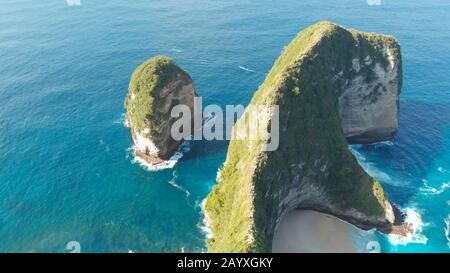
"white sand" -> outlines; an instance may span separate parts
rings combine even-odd
[[[286,215],[282,220],[274,236],[272,247],[273,252],[293,253],[306,252],[320,253],[324,252],[329,253],[353,253],[357,251],[350,239],[351,232],[357,231],[357,228],[343,221],[332,216],[317,212],[308,210],[296,210]]]

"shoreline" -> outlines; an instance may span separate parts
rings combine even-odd
[[[156,171],[160,170],[173,168],[176,164],[184,155],[186,153],[190,150],[190,142],[186,141],[177,147],[177,149],[173,155],[169,159],[165,160],[160,159],[160,160],[151,161],[152,156],[147,155],[137,150],[135,145],[132,146],[133,154],[134,157],[132,161],[133,163],[137,163],[146,169],[150,171]]]
[[[272,245],[272,252],[277,253],[354,253],[359,252],[355,244],[352,240],[352,235],[363,231],[340,219],[330,215],[311,210],[295,210],[284,216],[279,225],[274,235]]]

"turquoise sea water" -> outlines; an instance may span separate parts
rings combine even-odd
[[[247,104],[275,60],[297,32],[309,25],[324,19],[362,30],[395,35],[401,43],[404,63],[404,84],[401,97],[400,127],[397,136],[391,142],[369,145],[354,145],[352,149],[366,169],[383,183],[391,200],[407,211],[409,218],[416,226],[416,233],[413,237],[401,240],[377,234],[383,252],[449,252],[450,190],[450,52],[450,3],[445,0],[421,1],[381,0],[381,5],[368,5],[365,0],[339,1],[216,1],[212,0],[174,1],[119,1],[81,0],[81,6],[68,6],[65,0],[1,0],[0,8],[0,252],[19,251],[65,252],[69,241],[79,241],[82,252],[159,252],[204,251],[206,232],[202,224],[201,203],[214,184],[217,169],[225,159],[227,142],[194,142],[174,168],[151,173],[132,161],[130,133],[123,125],[123,104],[130,76],[136,66],[156,54],[168,55],[190,73],[205,104]]]

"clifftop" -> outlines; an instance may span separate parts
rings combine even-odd
[[[208,243],[209,252],[270,252],[273,234],[282,216],[293,209],[311,209],[334,215],[364,229],[377,228],[386,232],[391,230],[395,222],[401,222],[384,193],[382,186],[365,172],[348,149],[348,142],[365,143],[391,138],[398,125],[398,97],[401,85],[401,65],[400,48],[394,37],[350,30],[328,22],[320,22],[302,31],[290,44],[275,63],[267,77],[252,99],[251,105],[279,106],[280,144],[276,151],[266,152],[262,148],[265,143],[260,140],[231,140],[226,161],[220,172],[218,182],[208,197],[206,204],[206,212],[211,221],[213,236]],[[236,124],[234,130],[246,125],[248,113],[247,110]],[[266,125],[270,124],[270,118],[263,121]]]

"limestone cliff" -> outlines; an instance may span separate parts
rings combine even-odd
[[[161,56],[156,56],[140,65],[134,72],[131,78],[129,86],[128,95],[125,102],[125,106],[127,110],[127,120],[131,130],[132,136],[135,146],[135,151],[136,155],[152,164],[157,164],[170,158],[176,151],[183,141],[176,141],[171,136],[171,127],[177,118],[170,117],[171,110],[175,105],[182,104],[186,105],[193,111],[195,92],[192,79],[188,74],[167,57]]]
[[[270,252],[274,232],[282,216],[293,209],[311,209],[334,215],[364,229],[377,228],[387,233],[401,220],[398,212],[386,198],[382,186],[365,172],[348,149],[348,141],[363,143],[387,139],[392,136],[397,127],[398,99],[402,76],[399,44],[393,37],[355,31],[327,22],[320,22],[301,32],[283,52],[252,99],[250,105],[279,106],[279,120],[280,144],[277,150],[270,152],[262,150],[266,142],[259,140],[231,140],[226,161],[220,172],[217,183],[208,197],[205,208],[214,235],[207,244],[210,252]],[[233,129],[235,131],[247,126],[249,111],[246,110]],[[262,121],[268,128],[272,114]]]

